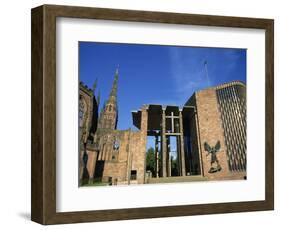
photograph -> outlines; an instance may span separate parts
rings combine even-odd
[[[274,18],[253,17],[249,14],[231,15],[227,12],[219,14],[194,14],[187,9],[185,13],[175,12],[107,8],[61,5],[42,5],[31,9],[31,134],[31,220],[44,225],[173,217],[274,210]]]
[[[78,66],[77,81],[79,81],[79,102],[77,114],[77,124],[79,131],[77,157],[79,157],[78,187],[119,186],[154,184],[165,183],[182,183],[195,182],[206,183],[210,181],[235,180],[247,180],[246,96],[247,62],[247,49],[242,49],[227,47],[198,47],[163,45],[112,43],[108,43],[88,41],[78,41]]]

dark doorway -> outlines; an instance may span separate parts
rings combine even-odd
[[[94,178],[98,180],[102,180],[104,168],[104,163],[106,162],[102,160],[98,160],[100,161],[97,161],[95,171]]]
[[[130,180],[136,180],[137,178],[137,170],[131,170],[131,176]]]

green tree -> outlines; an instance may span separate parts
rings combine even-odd
[[[155,175],[155,152],[154,148],[151,147],[147,150],[146,155],[146,168],[147,172],[148,170],[152,172],[153,175]]]
[[[176,158],[172,156],[171,157],[171,170],[172,176],[178,176],[179,175],[178,168],[178,163],[177,158]]]

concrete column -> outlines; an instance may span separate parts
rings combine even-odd
[[[162,136],[161,140],[162,148],[162,175],[163,177],[167,177],[167,170],[166,166],[167,162],[167,151],[166,134],[166,117],[165,112],[166,108],[164,106],[162,109]]]
[[[170,151],[169,153],[169,158],[168,156],[169,162],[168,163],[169,167],[167,168],[169,168],[168,172],[168,176],[171,177],[172,173],[171,175],[172,171],[171,173],[172,169],[172,159]]]
[[[141,111],[141,128],[140,132],[141,134],[140,141],[141,145],[140,145],[142,149],[141,150],[142,154],[139,157],[140,162],[143,162],[142,169],[141,166],[137,173],[137,177],[138,183],[142,184],[145,183],[146,165],[146,150],[147,132],[148,113],[148,106],[143,106],[142,110]]]
[[[174,126],[174,114],[175,113],[171,112],[171,125],[172,133],[176,132],[175,131]]]
[[[158,135],[156,135],[155,138],[155,168],[156,172],[155,175],[156,173],[156,178],[160,177],[159,176],[159,146]]]
[[[180,110],[179,113],[180,130],[180,144],[181,160],[181,174],[182,176],[186,176],[186,170],[185,161],[184,144],[184,140],[183,123],[182,110]]]

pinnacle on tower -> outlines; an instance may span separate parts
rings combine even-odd
[[[119,73],[119,63],[118,66],[117,66],[115,75],[118,75]]]
[[[98,93],[97,102],[98,107],[100,103],[101,94],[99,89]]]
[[[93,94],[94,96],[95,92],[97,85],[97,77],[94,82],[92,88]]]

